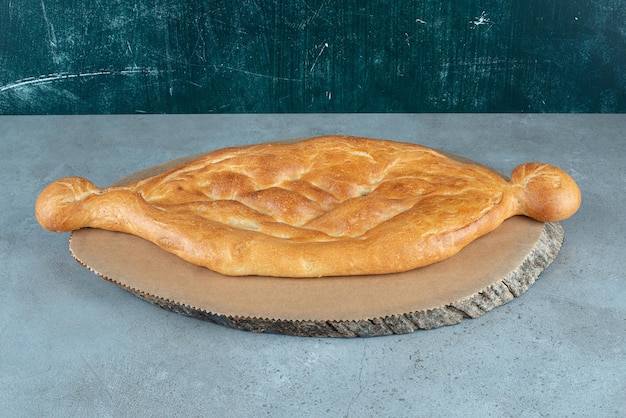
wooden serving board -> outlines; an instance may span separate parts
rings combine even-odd
[[[160,307],[189,316],[248,331],[319,337],[359,337],[409,333],[414,331],[459,323],[463,318],[475,318],[525,292],[557,255],[563,240],[563,228],[557,223],[540,223],[525,217],[517,216],[506,221],[496,230],[472,243],[452,258],[426,267],[398,274],[299,279],[254,276],[230,277],[189,263],[143,239],[132,235],[89,228],[74,231],[70,237],[70,252],[79,263],[103,278]],[[154,174],[197,157],[196,155],[140,171],[117,182],[122,184]]]

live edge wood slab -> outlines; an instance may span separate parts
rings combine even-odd
[[[253,276],[237,277],[224,276],[210,270],[188,263],[147,241],[132,235],[89,228],[74,231],[70,237],[70,253],[82,265],[101,277],[162,308],[188,316],[247,331],[318,337],[365,337],[407,333],[458,323],[464,318],[476,318],[525,292],[556,257],[563,241],[563,230],[559,223],[541,223],[525,217],[517,216],[506,221],[496,230],[472,243],[452,258],[426,267],[398,274],[300,279]],[[190,156],[138,172],[117,182],[121,184],[154,174],[196,156]]]

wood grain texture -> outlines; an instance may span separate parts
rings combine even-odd
[[[553,2],[442,1],[398,0],[381,3],[330,2],[326,0],[254,1],[236,2],[191,0],[183,2],[172,0],[123,2],[111,1],[44,0],[23,2],[3,2],[0,6],[0,114],[318,112],[626,112],[626,67],[624,23],[626,9],[616,0]]]

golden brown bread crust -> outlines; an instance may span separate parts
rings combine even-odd
[[[434,150],[414,144],[344,136],[316,137],[292,144],[264,144],[218,150],[160,174],[120,187],[98,188],[84,178],[72,177],[58,180],[43,190],[36,203],[36,216],[41,225],[48,230],[59,232],[89,227],[125,232],[140,236],[192,263],[229,275],[254,275],[304,277],[394,273],[427,265],[450,257],[472,241],[494,229],[511,216],[523,214],[541,221],[557,221],[571,216],[580,206],[580,191],[571,177],[557,167],[536,163],[523,164],[513,171],[510,183],[486,168],[453,160]]]

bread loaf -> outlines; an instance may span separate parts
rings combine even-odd
[[[430,148],[408,143],[344,136],[324,136],[293,143],[264,144],[218,150],[159,174],[122,186],[99,188],[83,178],[71,177],[55,181],[42,191],[36,203],[36,217],[47,230],[60,232],[89,227],[135,234],[190,262],[227,275],[251,275],[303,277],[395,273],[424,266],[451,257],[472,241],[496,228],[510,216],[526,215],[543,222],[562,220],[574,214],[580,205],[580,191],[572,178],[560,169],[546,164],[532,163],[523,164],[514,170],[510,182],[482,166],[458,161]]]

